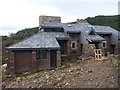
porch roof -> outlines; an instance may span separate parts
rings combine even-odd
[[[104,41],[106,40],[98,35],[88,35],[86,36],[87,38],[90,42],[97,42]]]

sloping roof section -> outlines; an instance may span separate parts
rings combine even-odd
[[[60,47],[57,41],[57,39],[65,39],[65,40],[69,38],[69,36],[68,36],[63,33],[51,32],[52,33],[40,32],[36,34],[20,42],[10,46],[5,49],[18,50],[26,50],[41,49],[60,49]]]
[[[44,25],[41,27],[62,27],[62,23],[58,20],[54,20],[54,21]]]
[[[96,32],[96,33],[101,34],[112,34],[113,31],[115,31],[108,26],[103,26],[93,25],[93,27]]]
[[[106,40],[98,35],[88,35],[86,36],[89,41],[92,42],[98,42]]]
[[[106,34],[111,35],[110,38],[110,45],[116,45],[118,42],[118,31],[108,26],[101,26],[93,25],[93,27],[96,33],[99,34]]]
[[[63,26],[64,30],[68,32],[85,32],[83,31],[89,32],[90,30],[91,29],[87,26],[91,24],[87,23],[88,22],[82,22],[78,24],[65,24],[64,22]]]

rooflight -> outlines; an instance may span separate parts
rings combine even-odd
[[[72,25],[70,24],[68,24],[68,27],[72,27]]]
[[[93,28],[93,26],[91,25],[87,26],[90,28]]]

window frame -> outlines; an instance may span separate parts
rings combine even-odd
[[[71,41],[71,49],[73,50],[77,49],[77,42],[75,41]],[[74,48],[73,46],[74,43]]]
[[[80,37],[80,33],[69,33],[69,36],[74,39],[76,39]]]
[[[102,48],[107,48],[107,43],[108,42],[104,41],[102,43]]]
[[[47,51],[45,50],[37,50],[36,53],[36,59],[40,59],[41,60],[42,59],[43,60],[47,59]]]

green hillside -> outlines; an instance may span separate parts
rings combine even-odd
[[[19,42],[20,40],[22,40],[30,36],[36,34],[39,30],[38,27],[34,27],[34,28],[26,28],[26,29],[24,29],[17,32],[17,33],[14,34],[11,34],[9,37],[8,36],[0,36],[0,40],[2,40],[2,49],[0,49],[0,50],[2,50],[2,54],[0,53],[0,60],[2,60],[3,61],[3,63],[6,63],[5,59],[8,57],[8,53],[6,52],[5,47],[17,42]],[[2,55],[2,57],[1,56]],[[2,59],[1,59],[2,58]]]
[[[118,22],[120,24],[120,15],[116,15],[112,16],[100,16],[90,17],[86,18],[86,21],[89,21],[87,22],[93,25],[98,25],[109,26],[119,31],[120,31],[120,25],[118,25]],[[118,26],[119,26],[119,27],[118,28]]]

